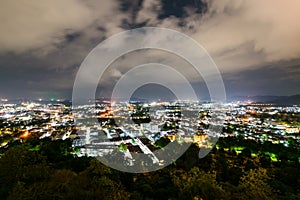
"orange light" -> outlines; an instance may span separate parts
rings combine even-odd
[[[22,138],[27,138],[31,135],[30,134],[26,129],[25,133],[24,133],[19,137]]]

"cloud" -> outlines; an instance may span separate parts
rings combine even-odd
[[[266,63],[276,62],[280,60],[285,60],[296,59],[300,57],[300,46],[298,43],[300,32],[300,24],[298,19],[300,18],[300,1],[294,0],[288,2],[277,0],[267,0],[263,1],[257,0],[248,1],[238,0],[228,0],[224,1],[212,0],[207,0],[208,6],[208,12],[204,15],[202,19],[195,22],[192,21],[192,17],[189,19],[196,29],[195,33],[191,35],[198,41],[206,47],[225,69],[236,70],[240,68],[252,66],[260,66]]]
[[[300,58],[300,46],[298,43],[300,32],[300,1],[294,0],[287,2],[279,0],[264,0],[266,1],[254,0],[249,1],[241,0],[226,0],[222,1],[216,0],[205,0],[199,5],[203,8],[196,8],[187,4],[184,8],[185,13],[180,17],[172,15],[162,19],[158,18],[164,8],[163,1],[145,0],[141,10],[138,14],[138,21],[147,21],[150,25],[174,29],[182,32],[192,37],[207,49],[223,72],[242,70],[252,67],[258,67],[283,60],[287,61]]]
[[[299,64],[294,66],[292,62],[287,62],[274,65],[267,65],[260,68],[253,69],[249,68],[243,71],[226,73],[223,75],[229,96],[242,95],[246,96],[265,95],[288,95],[299,94],[300,90],[299,88],[300,80],[300,75]]]
[[[55,45],[59,44],[65,40],[65,35],[84,30],[86,28],[102,15],[103,20],[104,18],[113,11],[113,4],[111,1],[99,2],[95,1],[65,0],[46,0],[42,1],[36,0],[6,0],[1,1],[0,12],[0,52],[7,52],[22,53],[31,50],[42,48],[47,50],[56,49]]]
[[[206,0],[196,5],[194,1],[180,2],[183,7],[177,8],[177,4],[164,0],[122,1],[103,1],[89,0],[85,1],[73,0],[46,0],[42,2],[35,0],[5,0],[1,2],[0,11],[1,30],[0,35],[0,52],[10,51],[20,53],[30,50],[38,50],[39,53],[57,51],[57,47],[67,41],[79,45],[84,45],[94,38],[103,38],[130,28],[142,26],[156,26],[176,29],[189,35],[202,44],[211,54],[222,70],[234,70],[251,66],[259,65],[280,60],[288,60],[300,57],[300,46],[297,41],[300,34],[300,25],[298,20],[300,16],[300,1],[294,0],[287,2],[276,0],[267,0],[263,1],[255,0],[250,1],[236,0]],[[100,34],[98,28],[102,27],[105,33]],[[177,9],[178,15],[173,14]]]
[[[296,60],[296,66],[299,66],[300,50],[300,46],[298,43],[300,32],[300,1],[294,0],[287,2],[276,0],[268,0],[264,1],[254,0],[250,1],[238,0],[227,0],[223,1],[215,0],[204,0],[207,4],[207,9],[202,9],[204,12],[198,12],[190,6],[186,6],[184,9],[186,13],[183,17],[179,17],[170,15],[164,18],[158,18],[164,8],[162,1],[154,0],[145,0],[136,16],[136,23],[147,21],[147,25],[176,29],[192,37],[206,48],[217,64],[222,73],[226,74],[224,78],[230,81],[234,80],[234,84],[230,84],[229,87],[234,88],[238,91],[243,91],[253,90],[253,94],[262,93],[264,90],[274,94],[277,92],[281,94],[288,93],[299,92],[298,87],[293,84],[299,76],[294,76],[292,71],[296,68],[290,68],[290,62]],[[167,63],[175,65],[167,56],[162,55],[161,63]],[[253,82],[251,77],[263,72],[263,76]],[[276,69],[271,67],[275,65],[278,73],[268,76],[267,72]],[[189,71],[190,67],[186,67],[185,74],[191,74]],[[245,79],[244,75],[248,75],[247,79],[247,83],[241,84]],[[284,90],[289,84],[293,85],[289,90]],[[276,81],[272,81],[272,76],[280,80]],[[140,60],[140,56],[130,60]],[[187,75],[191,78],[194,75]],[[273,88],[273,84],[278,86]]]
[[[3,86],[1,90],[8,90],[15,91],[14,88],[25,88],[29,91],[36,84],[36,91],[58,89],[64,90],[71,89],[78,67],[88,53],[98,44],[106,38],[122,31],[136,27],[155,26],[174,29],[182,32],[192,37],[205,47],[218,65],[226,80],[233,81],[238,87],[244,78],[243,73],[253,77],[257,73],[265,72],[274,69],[266,66],[276,66],[278,72],[276,76],[282,80],[279,85],[284,83],[284,87],[295,82],[299,77],[293,74],[299,74],[295,67],[290,69],[290,61],[295,60],[294,66],[299,66],[300,50],[299,40],[300,30],[300,0],[291,0],[287,2],[276,0],[253,0],[249,1],[239,0],[207,0],[199,1],[189,0],[185,1],[179,0],[85,0],[46,0],[42,1],[34,0],[2,0],[0,4],[0,63],[2,80],[11,87]],[[138,53],[126,56],[115,62],[103,80],[109,84],[114,83],[123,74],[135,65],[155,61],[172,66],[180,71],[190,80],[194,82],[195,73],[190,66],[179,58],[155,51]],[[252,82],[249,77],[247,87],[259,88],[263,84],[271,86],[271,79]],[[291,91],[299,91],[295,85]],[[231,84],[232,88],[240,89]],[[24,82],[29,83],[28,87]]]

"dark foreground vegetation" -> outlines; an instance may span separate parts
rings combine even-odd
[[[9,149],[2,149],[0,161],[0,199],[93,199],[259,199],[300,199],[299,182],[300,178],[299,155],[299,149],[288,148],[278,145],[266,144],[262,145],[254,141],[248,141],[241,138],[224,138],[219,140],[218,147],[213,149],[203,160],[198,158],[199,147],[192,145],[182,157],[171,165],[159,171],[141,174],[133,174],[116,171],[105,166],[96,159],[87,157],[76,158],[71,153],[71,140],[60,141],[53,141],[45,139],[41,140],[32,139],[24,143],[16,142],[10,145]],[[276,155],[277,160],[271,159],[271,155]]]

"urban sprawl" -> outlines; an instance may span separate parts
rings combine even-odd
[[[296,105],[292,106],[277,106],[270,104],[257,104],[250,102],[237,102],[218,105],[211,103],[180,101],[168,102],[132,102],[128,103],[103,101],[98,101],[94,104],[84,105],[73,107],[58,101],[53,101],[46,103],[36,101],[32,102],[12,103],[4,101],[0,105],[0,148],[8,148],[11,143],[15,141],[23,142],[30,138],[57,140],[72,140],[73,156],[102,156],[117,151],[124,154],[124,158],[134,162],[134,153],[141,153],[147,155],[152,159],[153,163],[163,164],[163,159],[156,150],[163,148],[161,140],[165,140],[171,142],[175,141],[189,143],[195,143],[200,148],[211,148],[215,145],[210,138],[229,137],[242,137],[249,140],[255,140],[262,143],[269,142],[289,147],[291,139],[299,144],[300,140],[299,130],[300,107]],[[210,127],[217,127],[216,130]]]

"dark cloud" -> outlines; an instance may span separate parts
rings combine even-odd
[[[277,96],[286,95],[300,94],[300,87],[299,89],[300,81],[300,64],[294,64],[295,60],[290,62],[282,62],[275,65],[263,66],[245,70],[234,73],[228,73],[223,75],[228,94],[231,96],[235,96],[242,95],[246,96],[265,95],[279,95]]]
[[[48,0],[41,2],[29,0],[3,0],[0,4],[0,97],[31,97],[35,98],[52,96],[70,98],[76,73],[85,56],[100,42],[116,33],[133,28],[148,26],[155,26],[175,29],[187,34],[202,44],[208,51],[222,72],[228,95],[287,95],[299,93],[300,77],[300,47],[298,43],[300,32],[299,20],[300,16],[300,1],[295,0],[288,2],[268,0],[239,1],[233,0],[224,1],[214,0],[117,0],[107,1],[89,0],[85,1],[73,0],[60,1],[56,0]],[[121,76],[131,64],[138,63],[141,58],[141,54],[116,63],[120,68],[108,72],[105,81],[111,83]],[[207,88],[202,81],[194,82],[193,73],[184,68],[182,72],[192,80],[194,88],[198,90],[200,96],[208,97]],[[162,53],[159,61],[184,64]]]
[[[78,66],[72,66],[65,68],[53,68],[49,62],[45,62],[45,60],[27,55],[19,55],[17,59],[11,54],[7,54],[1,57],[0,61],[1,71],[1,82],[0,86],[1,96],[4,96],[10,98],[26,97],[27,98],[44,98],[49,96],[54,96],[57,98],[62,97],[64,98],[69,97],[75,75],[78,69]]]

